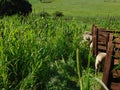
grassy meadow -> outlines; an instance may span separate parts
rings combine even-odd
[[[82,39],[82,36],[85,31],[90,31],[92,23],[93,24],[110,29],[116,30],[120,29],[120,19],[119,14],[120,14],[118,9],[120,5],[119,0],[106,2],[98,0],[54,0],[50,3],[42,3],[38,0],[29,0],[33,6],[33,10],[32,14],[27,17],[24,17],[15,15],[10,17],[6,16],[7,17],[0,18],[0,72],[0,90],[99,90],[103,83],[101,82],[102,72],[97,75],[95,75],[94,65],[95,59],[91,54],[89,47],[87,42],[81,43]],[[63,12],[64,17],[54,17],[52,14],[57,11]],[[43,10],[51,15],[50,16],[43,18],[39,15]]]
[[[52,14],[57,11],[60,11],[64,13],[64,15],[69,16],[76,16],[80,17],[78,16],[85,17],[83,16],[87,17],[102,16],[107,16],[105,15],[109,16],[107,15],[112,16],[120,16],[119,10],[120,4],[120,0],[106,0],[107,1],[109,2],[104,2],[105,0],[42,0],[45,1],[50,1],[53,3],[41,3],[40,0],[29,0],[33,5],[34,12],[38,14],[42,11],[45,11],[51,14]]]

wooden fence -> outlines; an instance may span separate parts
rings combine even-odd
[[[107,54],[105,59],[104,68],[102,80],[104,83],[109,89],[110,90],[120,90],[120,63],[119,65],[120,59],[120,31],[105,30],[104,28],[100,28],[94,25],[92,27],[92,32],[91,30],[93,38],[92,40],[93,42],[93,55],[96,56],[97,56],[98,53],[102,52],[106,52]],[[102,86],[101,89],[101,90],[105,90]]]

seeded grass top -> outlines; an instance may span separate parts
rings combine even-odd
[[[69,16],[109,16],[107,15],[112,16],[120,16],[120,9],[119,11],[120,4],[120,0],[105,0],[108,2],[104,2],[104,0],[52,0],[52,2],[50,3],[41,3],[40,0],[30,0],[30,2],[33,6],[33,9],[35,13],[39,14],[40,12],[44,10],[45,11],[51,14],[55,12],[56,11],[60,11],[64,13],[64,15]]]

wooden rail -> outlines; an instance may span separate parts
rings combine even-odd
[[[109,89],[110,90],[120,90],[120,63],[119,65],[120,59],[120,31],[116,31],[108,30],[110,31],[103,29],[105,28],[98,28],[98,27],[93,25],[92,27],[93,45],[93,55],[96,56],[97,56],[98,53],[102,52],[106,52],[107,54],[105,59],[104,68],[102,80],[104,83]],[[101,90],[105,90],[102,86],[101,89]]]

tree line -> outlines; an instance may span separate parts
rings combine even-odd
[[[0,16],[6,16],[4,15],[10,16],[15,14],[24,15],[25,16],[32,12],[32,5],[27,1],[29,0],[0,0]]]

